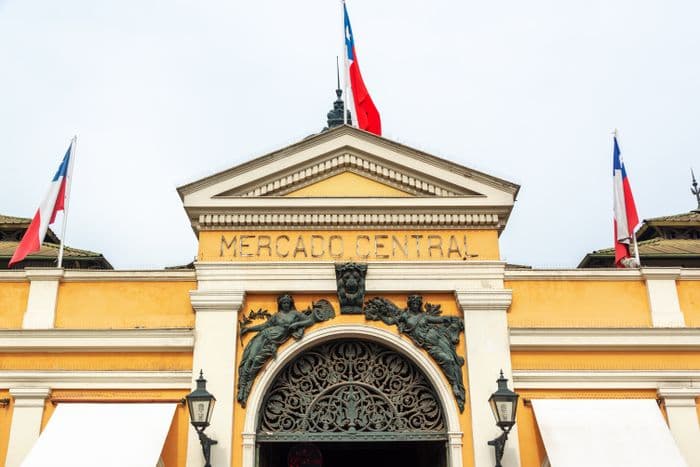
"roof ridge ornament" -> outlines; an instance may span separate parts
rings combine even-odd
[[[695,195],[697,203],[697,207],[691,212],[700,212],[700,188],[698,188],[698,183],[695,177],[693,169],[691,167],[691,171],[692,183],[693,188],[691,188],[691,193]]]
[[[333,104],[333,109],[328,112],[327,117],[327,127],[323,128],[326,130],[345,124],[345,120],[343,113],[345,110],[345,104],[341,96],[343,92],[340,86],[339,70],[338,57],[336,57],[337,85],[336,91],[335,91],[337,98]],[[351,115],[349,110],[347,110],[347,124],[352,125]]]

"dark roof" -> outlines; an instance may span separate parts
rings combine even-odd
[[[0,231],[16,231],[28,228],[32,220],[33,219],[28,218],[9,216],[0,214]],[[60,240],[53,231],[49,228],[46,235],[45,242],[59,244]]]
[[[0,269],[7,269],[9,261],[19,245],[19,240],[31,223],[32,219],[4,215],[0,214]],[[11,269],[20,269],[28,266],[51,267],[56,267],[61,242],[52,230],[48,228],[46,236],[39,251],[29,255],[22,261],[14,265]],[[73,269],[79,268],[84,269],[113,269],[113,267],[101,253],[64,246],[63,267]]]
[[[695,210],[686,213],[645,219],[637,234],[640,260],[644,266],[673,266],[700,267],[700,212]],[[584,257],[578,267],[614,267],[614,248],[606,248],[591,252]]]
[[[113,269],[112,266],[102,254],[95,252],[64,246],[64,264],[67,266],[70,262],[75,266],[82,268],[95,269]],[[56,244],[44,242],[39,251],[28,255],[26,259],[16,265],[17,268],[21,268],[27,265],[41,265],[38,263],[46,263],[46,266],[55,265],[57,260],[60,246]],[[0,241],[0,269],[7,269],[7,264],[17,248],[19,242],[13,241]]]
[[[669,255],[687,255],[700,256],[700,240],[694,239],[674,239],[654,238],[649,240],[638,242],[640,256]],[[614,256],[614,248],[609,248],[593,251],[591,255],[607,256],[605,255]]]

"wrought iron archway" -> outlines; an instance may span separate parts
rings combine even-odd
[[[264,399],[258,424],[257,437],[258,441],[415,441],[447,439],[446,426],[441,405],[433,387],[419,368],[404,356],[392,349],[370,341],[345,339],[325,343],[305,351],[289,363],[274,380]]]

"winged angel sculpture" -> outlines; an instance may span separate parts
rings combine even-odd
[[[405,334],[418,346],[426,350],[433,359],[437,362],[451,385],[460,410],[464,411],[465,389],[463,384],[462,369],[466,361],[456,353],[456,346],[459,341],[459,335],[464,329],[464,324],[461,318],[449,316],[442,316],[441,306],[427,303],[423,306],[422,295],[410,295],[407,300],[407,309],[401,309],[388,300],[380,297],[369,300],[365,305],[365,315],[367,320],[380,320],[389,325],[396,325],[400,333]]]
[[[240,332],[241,337],[250,332],[258,332],[245,347],[239,369],[237,400],[244,408],[253,383],[260,370],[270,358],[275,357],[278,347],[291,338],[298,340],[303,336],[305,329],[318,322],[326,321],[335,317],[335,312],[331,304],[325,300],[319,300],[303,311],[297,311],[292,296],[284,293],[277,298],[278,312],[271,315],[261,310],[257,312],[251,312],[252,317],[263,317],[267,320],[262,324],[250,326],[251,319],[246,319],[241,323]]]

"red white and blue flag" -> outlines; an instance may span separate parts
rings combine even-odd
[[[17,249],[10,260],[8,266],[23,260],[27,255],[39,251],[42,243],[46,235],[49,225],[55,221],[56,215],[59,211],[64,211],[67,203],[67,196],[69,192],[71,168],[76,139],[74,137],[56,173],[53,178],[47,193],[43,201],[40,205],[32,221],[19,244]]]
[[[347,64],[356,116],[359,128],[381,136],[381,122],[379,113],[368,92],[361,75],[354,43],[354,39],[346,6],[343,1],[344,17],[344,29]]]
[[[614,141],[613,168],[614,208],[615,257],[615,265],[618,267],[624,267],[623,260],[631,258],[630,249],[630,245],[633,240],[634,232],[639,223],[639,220],[632,192],[625,168],[616,135]]]

